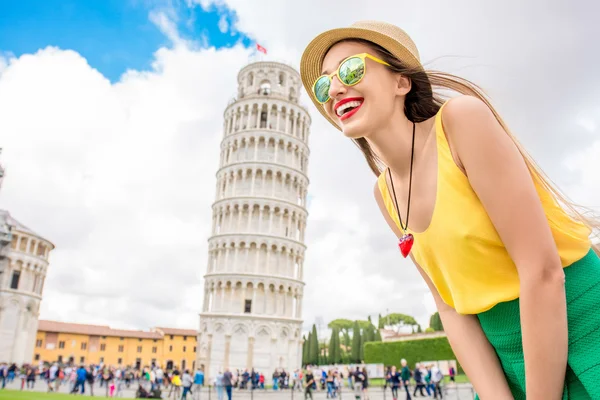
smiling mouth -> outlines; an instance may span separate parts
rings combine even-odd
[[[363,100],[352,100],[354,101],[349,101],[344,103],[336,108],[336,115],[341,118],[350,113],[357,110],[363,104]]]

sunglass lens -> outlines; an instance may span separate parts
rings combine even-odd
[[[344,84],[348,85],[352,85],[356,83],[363,77],[365,69],[365,65],[362,59],[357,57],[355,57],[347,60],[340,66],[339,73],[341,79]]]
[[[318,101],[323,103],[329,99],[330,79],[326,76],[321,76],[317,81],[314,88],[315,95]]]

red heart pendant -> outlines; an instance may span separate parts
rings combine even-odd
[[[405,259],[406,258],[410,252],[414,242],[414,238],[412,234],[405,234],[399,241],[398,245],[401,252],[401,253]]]

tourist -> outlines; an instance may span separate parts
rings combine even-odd
[[[391,367],[389,366],[387,366],[384,375],[384,382],[383,391],[385,392],[387,388],[387,387],[391,387],[391,383],[389,378],[391,371]]]
[[[195,397],[199,397],[202,387],[204,384],[204,374],[200,367],[198,367],[196,372],[194,376],[194,393],[196,393],[199,395]]]
[[[20,385],[20,390],[24,390],[26,381],[27,374],[26,367],[24,364],[21,368],[18,368],[18,373],[21,384]]]
[[[256,369],[252,368],[251,375],[252,390],[254,390],[258,387],[259,379],[259,374],[254,370]]]
[[[53,390],[57,392],[59,391],[62,382],[66,377],[63,370],[61,366],[57,364],[55,364],[50,370],[51,382],[53,382],[54,386]],[[55,368],[54,370],[53,372],[53,368]]]
[[[17,371],[17,365],[14,363],[12,363],[8,369],[8,372],[7,377],[8,383],[12,383],[15,378]]]
[[[261,372],[259,376],[259,387],[264,390],[265,388],[265,377],[263,373]]]
[[[233,378],[232,374],[229,369],[230,368],[226,368],[224,373],[223,376],[223,385],[227,394],[228,400],[232,400],[232,392]]]
[[[312,391],[313,389],[316,385],[312,371],[310,367],[307,367],[306,376],[306,383],[304,395],[305,400],[309,397],[313,400]]]
[[[431,382],[433,386],[434,399],[435,397],[436,399],[439,392],[440,399],[443,398],[441,387],[441,383],[443,379],[443,374],[438,366],[434,365],[431,368]]]
[[[405,359],[402,359],[401,362],[402,370],[401,368],[400,376],[402,383],[406,391],[406,399],[409,400],[411,399],[409,386],[410,388],[410,380],[412,375],[410,370]]]
[[[425,383],[423,375],[423,372],[419,363],[417,363],[414,370],[413,374],[413,378],[415,381],[416,386],[415,387],[413,394],[415,397],[418,389],[420,395],[424,397],[425,395],[424,391],[423,391],[425,387]]]
[[[76,393],[77,387],[77,381],[78,369],[74,367],[68,366],[70,367],[65,368],[64,373],[65,379],[63,380],[63,384],[68,383],[68,386],[71,393]]]
[[[393,365],[390,369],[386,377],[386,378],[389,383],[390,388],[391,386],[392,396],[393,400],[397,400],[398,398],[398,390],[400,386],[401,379],[401,375],[400,374],[397,370],[395,365]],[[410,398],[410,395],[407,390],[407,398]]]
[[[351,371],[347,368],[349,367],[344,367],[345,369],[345,373],[343,374],[347,377],[348,383],[348,388],[351,390],[353,390],[353,379]]]
[[[27,389],[34,389],[35,385],[36,377],[36,368],[32,366],[29,366],[27,370]]]
[[[273,384],[273,390],[276,391],[278,390],[279,382],[279,373],[278,369],[275,369],[272,376]]]
[[[355,399],[358,400],[362,399],[362,392],[363,386],[365,379],[365,377],[361,370],[359,366],[358,365],[353,373],[353,385],[354,389]]]
[[[217,392],[217,396],[218,400],[223,400],[224,394],[224,376],[223,371],[219,370],[214,380],[214,384]]]
[[[425,383],[425,389],[427,393],[428,396],[430,396],[434,389],[434,385],[431,380],[432,375],[431,377],[432,372],[431,372],[433,365],[431,364],[432,365],[428,365],[425,369],[424,379]]]
[[[94,393],[93,389],[95,380],[96,371],[94,367],[93,366],[89,366],[86,372],[86,380],[90,388],[90,395],[94,397]]]
[[[72,390],[71,393],[76,393],[80,390],[80,394],[84,394],[85,392],[85,384],[87,377],[87,371],[84,365],[82,364],[76,371],[73,367],[72,372],[73,373],[75,373],[75,382]]]
[[[0,364],[0,379],[2,382],[2,388],[3,390],[6,386],[6,383],[8,371],[8,365],[4,362]]]
[[[164,377],[164,372],[160,366],[158,366],[155,371],[156,383],[159,389],[163,385]]]
[[[333,370],[329,370],[327,373],[326,383],[327,387],[327,398],[333,398],[335,397],[334,392],[334,383]]]
[[[181,399],[187,399],[187,394],[191,392],[192,387],[193,383],[193,379],[189,372],[190,371],[186,369],[183,374],[181,379],[182,383],[183,391]]]
[[[306,47],[301,60],[301,77],[311,99],[323,116],[357,144],[377,178],[374,195],[386,222],[399,239],[398,245],[403,257],[410,256],[431,291],[454,352],[481,398],[504,398],[557,399],[564,395],[576,400],[594,397],[600,376],[600,313],[590,312],[600,307],[600,260],[591,243],[590,235],[600,224],[560,194],[514,137],[482,91],[466,80],[444,73],[425,71],[415,44],[402,29],[384,22],[362,21],[349,28],[333,29],[319,35]],[[441,95],[458,94],[446,101]],[[557,82],[561,91],[568,83]],[[522,117],[529,117],[525,108]]]
[[[366,367],[363,367],[362,371],[363,375],[363,379],[362,386],[363,397],[365,400],[369,400],[369,395],[368,391],[369,383],[369,379]]]

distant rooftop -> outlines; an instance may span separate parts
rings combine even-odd
[[[97,325],[70,323],[46,320],[39,320],[38,327],[38,331],[57,333],[67,333],[94,336],[129,337],[135,338],[158,339],[162,339],[164,334],[183,336],[196,336],[197,332],[192,330],[169,328],[157,328],[153,331],[114,329],[106,325]]]
[[[194,330],[188,329],[168,328],[162,327],[158,327],[154,329],[163,333],[166,335],[190,336],[196,336],[198,332]]]

